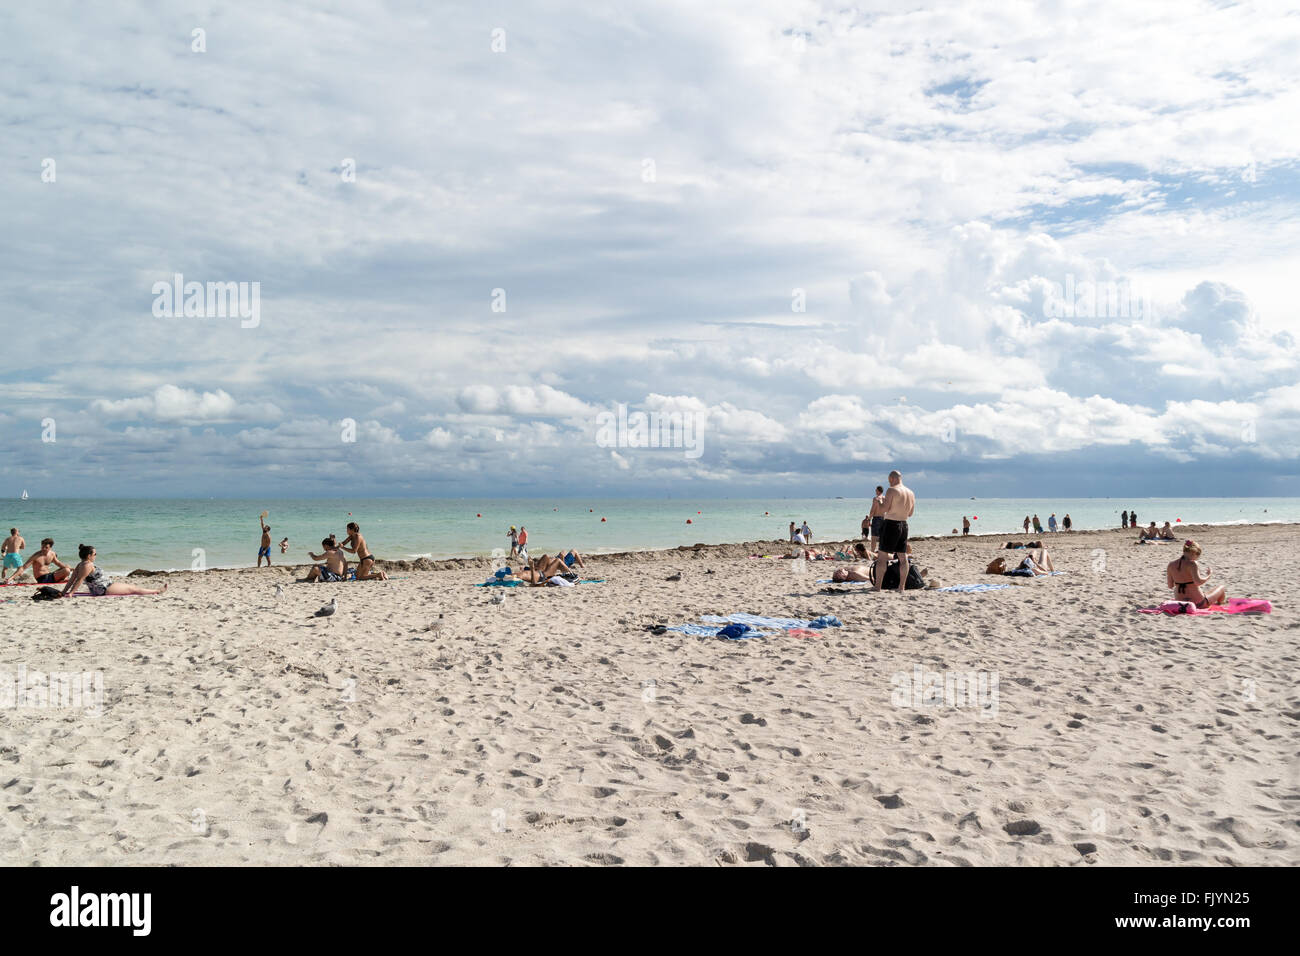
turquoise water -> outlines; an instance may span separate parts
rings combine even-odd
[[[532,553],[572,547],[591,552],[668,548],[682,545],[787,538],[789,521],[808,522],[817,541],[857,536],[870,501],[860,499],[605,499],[509,500],[505,499],[205,500],[35,499],[0,502],[0,533],[16,525],[28,540],[28,556],[42,537],[52,536],[63,560],[74,559],[79,542],[96,545],[102,566],[115,574],[135,569],[186,569],[202,558],[205,567],[253,566],[260,536],[257,515],[266,508],[275,544],[287,534],[291,545],[286,557],[273,545],[274,561],[301,563],[329,532],[343,537],[346,521],[357,520],[371,548],[381,559],[490,555],[493,548],[508,547],[507,532],[511,524],[528,526]],[[921,499],[911,525],[913,535],[946,534],[959,527],[964,514],[972,517],[973,533],[1017,532],[1025,515],[1071,514],[1076,530],[1119,526],[1119,508],[1134,509],[1143,525],[1152,519],[1201,523],[1300,522],[1300,498],[1180,499]]]

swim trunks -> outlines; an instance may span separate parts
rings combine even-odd
[[[884,519],[878,515],[871,518],[871,536],[874,537],[879,538]]]
[[[38,584],[53,584],[58,582],[53,572],[47,572],[36,579]]]
[[[21,567],[23,563],[21,553],[17,552],[11,552],[4,555],[3,567],[6,569],[17,569]]]
[[[908,526],[905,520],[883,519],[879,540],[879,549],[890,555],[905,552],[908,540]]]
[[[325,566],[318,566],[321,573],[320,580],[326,582],[340,582],[344,580],[342,576],[330,570]]]
[[[269,559],[270,555],[270,546],[262,546],[258,552],[258,559],[265,557]]]

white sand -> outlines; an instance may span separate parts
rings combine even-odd
[[[1288,864],[1300,863],[1295,822],[1299,796],[1295,526],[1203,530],[1205,558],[1234,595],[1273,599],[1273,615],[1190,618],[1138,615],[1134,608],[1164,600],[1163,570],[1177,546],[1136,547],[1120,532],[1058,535],[1049,541],[1065,574],[990,593],[818,594],[833,565],[746,559],[754,545],[593,560],[591,573],[609,581],[570,589],[475,589],[487,567],[417,572],[387,584],[287,585],[283,603],[271,595],[284,570],[172,575],[166,596],[30,602],[30,587],[0,590],[5,639],[0,671],[102,671],[105,713],[30,707],[0,711],[0,862],[8,864],[586,864]],[[835,614],[847,625],[813,637],[734,642],[645,632],[644,625],[736,611],[799,617]],[[917,668],[998,674],[996,713],[983,719],[971,708],[896,706],[891,676]],[[996,542],[973,538],[917,542],[918,557],[944,584],[978,582]],[[337,594],[341,610],[328,626],[307,616]]]

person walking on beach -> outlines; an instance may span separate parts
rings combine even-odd
[[[72,569],[58,558],[53,548],[54,542],[52,538],[46,538],[41,541],[41,546],[13,576],[14,580],[24,574],[29,567],[34,580],[38,584],[56,584],[66,580]],[[52,570],[52,566],[59,570]]]
[[[1057,519],[1055,513],[1051,513],[1048,520],[1049,533],[1055,533],[1057,529]]]
[[[876,491],[872,503],[869,515],[871,521],[868,539],[868,549],[870,549],[873,538],[878,548],[881,529],[883,523],[885,510],[885,498],[883,486],[876,486]]]
[[[1042,534],[1042,526],[1038,515],[1034,513],[1032,520],[1033,529],[1035,534]]]
[[[898,592],[904,592],[909,571],[907,519],[913,515],[915,506],[915,494],[903,484],[901,473],[895,470],[889,473],[889,489],[884,496],[884,511],[881,531],[876,558],[876,584],[872,589],[879,591],[882,587],[890,556],[896,554],[899,564],[899,579]]]
[[[261,567],[262,560],[264,557],[268,568],[272,565],[270,552],[271,544],[270,526],[266,524],[264,520],[268,513],[267,511],[263,511],[259,516],[259,523],[261,527],[261,536],[257,559],[257,567]]]
[[[23,565],[21,554],[25,547],[25,541],[16,527],[10,529],[10,534],[0,545],[0,555],[3,555],[3,568],[0,572],[0,581],[2,581],[12,573],[18,571]]]
[[[962,535],[965,536],[969,535],[971,525],[967,516],[963,516],[962,521]]]
[[[801,532],[804,538],[804,543],[808,544],[812,544],[812,532],[805,518],[802,524]]]
[[[1029,516],[1025,516],[1023,523],[1024,534],[1028,534],[1029,533],[1031,521]]]

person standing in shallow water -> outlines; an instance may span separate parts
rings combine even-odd
[[[1024,534],[1029,534],[1030,528],[1031,520],[1029,516],[1025,516],[1023,523]]]
[[[962,532],[963,536],[969,535],[970,527],[971,527],[969,519],[967,516],[963,516],[962,521]]]

